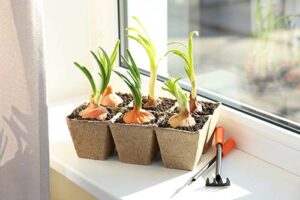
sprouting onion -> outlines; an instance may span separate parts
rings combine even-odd
[[[156,103],[155,98],[155,86],[157,78],[157,69],[159,65],[161,59],[159,58],[158,58],[156,49],[148,34],[140,21],[137,17],[132,17],[136,22],[138,26],[138,28],[133,27],[129,27],[127,28],[128,34],[128,38],[132,39],[138,43],[143,47],[146,52],[149,59],[150,67],[150,75],[149,90],[148,99],[146,104],[145,107],[148,107],[155,106]]]
[[[188,98],[187,96],[178,84],[177,82],[181,79],[180,78],[174,79],[176,78],[168,78],[170,79],[163,83],[166,86],[161,88],[173,95],[176,99],[178,103],[179,109],[179,113],[174,115],[169,119],[168,123],[169,123],[171,127],[175,128],[181,126],[186,127],[195,125],[195,119],[190,115],[190,111],[188,103]]]
[[[177,44],[182,46],[185,50],[186,52],[177,49],[169,50],[165,55],[172,53],[182,58],[185,63],[185,68],[184,66],[185,72],[186,74],[189,79],[191,84],[190,103],[190,109],[192,113],[195,109],[200,109],[201,111],[201,106],[199,105],[197,105],[197,99],[196,83],[194,66],[193,51],[193,37],[194,35],[198,36],[199,35],[197,31],[192,31],[191,33],[190,31],[189,37],[188,46],[181,42],[176,41],[174,42],[169,43],[169,45]]]
[[[126,83],[126,84],[129,88],[133,96],[133,109],[125,114],[123,117],[124,122],[127,123],[135,123],[142,124],[146,122],[150,122],[155,117],[151,113],[142,109],[142,104],[141,83],[141,79],[139,71],[137,66],[129,50],[127,49],[129,60],[126,60],[122,55],[122,58],[126,64],[127,68],[128,67],[129,71],[127,71],[130,77],[130,78],[127,77],[121,73],[117,71],[114,72]]]
[[[85,75],[88,79],[90,83],[92,90],[93,93],[89,103],[87,107],[78,114],[83,118],[105,120],[107,116],[108,111],[105,107],[98,105],[98,103],[94,101],[94,97],[98,94],[95,82],[89,70],[84,66],[76,62],[74,62],[75,66],[77,66]]]
[[[119,48],[120,41],[118,40],[115,45],[112,53],[109,58],[107,54],[100,46],[97,54],[92,51],[91,52],[97,63],[99,68],[100,83],[98,87],[97,87],[94,79],[90,71],[84,66],[74,61],[75,66],[77,66],[85,75],[89,81],[92,89],[92,96],[89,104],[87,108],[80,113],[79,113],[81,117],[86,118],[92,118],[105,119],[108,112],[106,108],[100,105],[116,107],[124,101],[118,96],[114,93],[109,85],[111,74],[113,69],[117,54],[118,46]]]

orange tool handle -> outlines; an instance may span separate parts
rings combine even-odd
[[[222,126],[218,126],[217,128],[216,126],[215,133],[215,145],[218,146],[216,145],[221,144],[223,147],[224,141],[224,128]]]
[[[228,139],[223,146],[222,155],[223,157],[227,156],[230,152],[235,146],[235,141],[232,139]]]

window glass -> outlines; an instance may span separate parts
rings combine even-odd
[[[229,99],[242,105],[246,105],[262,112],[272,114],[293,124],[298,124],[300,120],[300,1],[294,0],[191,0],[187,1],[181,0],[158,0],[148,1],[128,0],[126,6],[127,12],[126,19],[129,25],[133,24],[130,16],[138,16],[153,38],[159,52],[165,52],[167,48],[165,44],[172,41],[178,41],[186,43],[190,31],[198,30],[200,35],[194,38],[194,57],[196,77],[198,87],[210,91],[223,98]],[[189,81],[185,74],[183,61],[175,55],[169,55],[159,68],[160,75],[165,76],[182,77],[185,82]],[[147,57],[142,48],[132,40],[127,40],[129,46],[138,58],[141,68],[149,70]],[[169,46],[168,49],[180,48],[177,46]]]

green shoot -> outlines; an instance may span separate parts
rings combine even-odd
[[[180,111],[185,111],[185,110],[189,111],[188,101],[188,97],[178,84],[177,82],[182,78],[178,78],[176,79],[171,77],[170,79],[165,82],[164,83],[165,87],[162,87],[162,89],[168,92],[175,97],[178,103]]]
[[[188,97],[178,84],[177,82],[178,82],[180,78],[175,79],[171,77],[168,81],[164,82],[165,87],[162,87],[162,89],[168,92],[173,95],[176,99],[178,103],[179,107],[179,113],[176,114],[169,118],[168,122],[171,127],[174,128],[181,126],[186,127],[192,126],[196,124],[195,120],[190,114],[190,108],[188,102]]]
[[[94,102],[99,105],[101,101],[101,97],[105,91],[109,84],[111,76],[111,72],[112,72],[117,55],[120,42],[120,40],[118,40],[115,45],[113,50],[110,56],[105,52],[105,50],[100,47],[99,48],[97,54],[95,52],[91,51],[92,56],[93,56],[96,61],[99,68],[99,70],[98,74],[100,77],[100,83],[98,87],[98,89],[96,85],[92,75],[88,69],[84,66],[81,65],[76,62],[73,63],[85,74],[85,75],[88,79],[91,85],[93,93]]]
[[[103,93],[107,87],[110,81],[111,73],[114,67],[114,65],[116,58],[117,52],[120,42],[120,40],[118,40],[115,45],[114,49],[110,57],[108,57],[107,53],[100,47],[99,46],[98,55],[96,55],[92,50],[91,52],[98,65],[100,72],[99,70],[99,75],[101,79],[101,85],[100,83],[99,93],[102,94],[104,94]]]
[[[115,45],[113,50],[109,58],[110,64],[112,67],[113,69],[114,65],[118,51],[118,48],[120,44],[120,40],[118,40]],[[97,54],[99,55],[97,55],[101,63],[104,67],[105,68],[107,68],[106,58],[104,54],[103,53],[99,47]]]
[[[116,71],[115,72],[126,84],[129,88],[132,93],[134,102],[134,107],[138,109],[139,111],[142,107],[142,103],[141,84],[141,79],[139,71],[137,66],[129,50],[127,49],[129,60],[126,60],[122,55],[122,58],[126,64],[129,70],[128,73],[130,77],[131,78],[128,78],[120,72]]]
[[[129,38],[135,41],[143,47],[147,54],[149,59],[150,67],[150,74],[149,93],[148,98],[154,102],[155,98],[155,87],[157,76],[157,70],[160,60],[162,60],[157,57],[157,53],[155,47],[150,38],[149,35],[138,18],[136,17],[132,17],[136,22],[138,26],[138,28],[133,27],[129,27],[127,28],[128,34],[128,38]]]
[[[180,57],[185,63],[185,68],[184,66],[185,72],[190,81],[192,89],[191,90],[191,97],[194,101],[195,100],[197,95],[196,90],[196,85],[194,65],[193,52],[193,37],[194,35],[198,36],[200,34],[196,31],[192,31],[191,33],[190,31],[189,37],[188,46],[183,43],[177,41],[169,43],[169,45],[177,44],[182,46],[185,48],[186,52],[176,49],[171,50],[166,53],[165,55],[172,53],[175,55]]]
[[[105,90],[109,83],[112,69],[112,64],[111,66],[110,61],[106,52],[100,47],[101,52],[102,50],[103,57],[98,57],[92,50],[91,53],[96,61],[98,65],[100,71],[98,73],[101,79],[101,83],[98,90],[99,94],[102,94]]]
[[[92,89],[93,95],[94,96],[95,96],[97,91],[95,83],[93,78],[89,70],[84,66],[83,66],[76,62],[74,62],[75,66],[79,68],[85,75],[88,79],[90,83]]]

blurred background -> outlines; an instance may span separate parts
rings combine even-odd
[[[194,38],[194,58],[197,83],[199,87],[213,92],[218,95],[265,112],[299,123],[300,119],[300,106],[298,102],[300,97],[300,1],[294,0],[191,0],[187,1],[181,0],[169,0],[165,1],[152,1],[148,4],[156,4],[157,9],[151,11],[155,11],[155,18],[160,13],[160,20],[167,23],[167,29],[163,30],[146,22],[146,28],[155,30],[154,36],[167,34],[167,38],[157,42],[160,44],[166,40],[171,41],[179,41],[187,43],[188,33],[194,30],[200,31],[200,36]],[[184,74],[184,63],[177,57],[170,55],[167,62],[167,71],[160,73],[165,76],[182,76],[187,83],[189,81]],[[130,15],[136,15],[145,19],[148,11],[146,4],[144,10],[130,11],[128,18],[130,24]],[[128,10],[134,6],[135,0],[128,0]],[[161,24],[157,20],[155,24]]]

